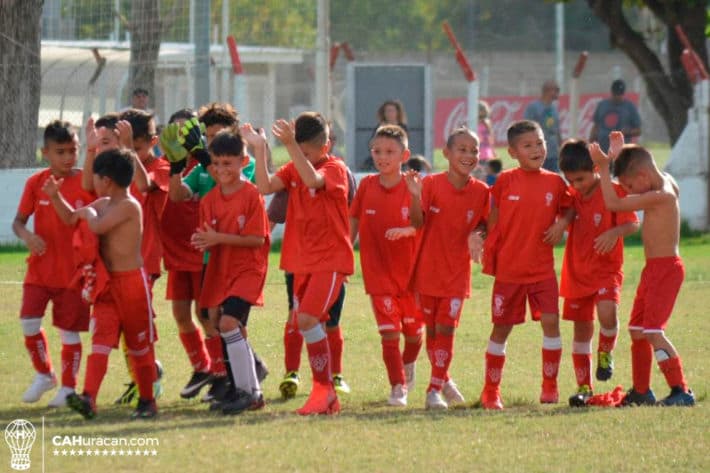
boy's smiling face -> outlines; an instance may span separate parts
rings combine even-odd
[[[512,158],[518,160],[521,169],[529,171],[539,170],[542,166],[545,160],[547,152],[545,140],[541,129],[537,129],[523,133],[515,138],[512,144],[509,146],[508,151]]]
[[[466,133],[459,133],[453,140],[450,147],[446,146],[443,151],[444,156],[449,162],[449,170],[461,175],[470,175],[478,163],[479,159],[479,142],[473,135]]]
[[[401,164],[407,160],[409,156],[409,150],[403,147],[402,144],[395,139],[383,136],[373,138],[370,151],[376,168],[381,174],[398,174],[401,170]]]

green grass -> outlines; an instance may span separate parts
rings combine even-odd
[[[350,279],[342,323],[345,336],[345,375],[354,392],[342,397],[342,414],[332,418],[300,418],[291,412],[303,403],[310,385],[307,365],[302,371],[303,385],[297,399],[284,403],[278,399],[278,385],[282,372],[282,328],[286,313],[285,287],[273,253],[265,295],[266,307],[253,310],[249,333],[253,345],[272,370],[263,386],[268,403],[265,410],[228,418],[207,412],[204,404],[180,400],[178,392],[191,373],[164,296],[165,277],[157,281],[155,302],[160,340],[155,350],[165,367],[165,395],[159,400],[160,418],[148,422],[128,421],[129,409],[111,405],[127,378],[122,356],[114,352],[99,398],[99,416],[90,422],[65,409],[53,411],[43,407],[49,395],[36,405],[24,405],[18,400],[34,374],[23,346],[18,319],[25,254],[16,252],[0,252],[0,376],[5,382],[0,395],[0,420],[6,424],[19,417],[32,421],[39,434],[32,452],[33,471],[41,471],[41,423],[45,420],[46,472],[111,471],[179,472],[235,469],[246,472],[315,471],[368,471],[595,472],[697,472],[710,470],[707,395],[710,388],[710,346],[707,341],[710,330],[710,241],[699,237],[680,247],[687,266],[687,276],[667,332],[683,357],[687,377],[700,401],[696,408],[644,408],[573,410],[565,406],[566,397],[574,391],[574,378],[570,360],[571,324],[562,322],[564,350],[559,380],[562,404],[542,407],[539,403],[541,331],[533,322],[516,328],[510,339],[502,388],[506,411],[489,412],[473,408],[433,413],[423,409],[429,362],[421,355],[417,369],[418,383],[405,410],[385,406],[389,391],[375,325],[359,272]],[[492,279],[474,271],[472,298],[466,302],[457,338],[451,372],[468,401],[476,400],[483,385],[483,356],[490,327],[489,304]],[[103,457],[99,458],[53,457],[51,439],[57,435],[69,435],[158,438],[157,456],[148,458]],[[626,283],[622,294],[621,325],[625,326],[643,262],[642,247],[633,245],[626,252]],[[628,387],[631,380],[628,336],[622,331],[616,353],[616,371],[611,383],[596,383],[597,392],[609,391],[618,383]],[[59,343],[56,331],[46,325],[55,367],[59,361]],[[660,397],[668,392],[661,373],[654,367],[652,387]],[[0,468],[8,469],[9,451],[0,446]],[[89,351],[88,335],[83,335],[85,351]],[[561,260],[561,248],[557,248],[557,262]]]

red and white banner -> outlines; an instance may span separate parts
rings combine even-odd
[[[494,140],[497,146],[506,145],[506,132],[509,125],[516,120],[523,119],[524,110],[530,102],[537,100],[538,96],[496,96],[481,99],[488,103],[491,109],[490,118],[492,124]],[[434,123],[435,138],[434,143],[435,148],[444,148],[447,137],[454,128],[466,123],[467,116],[466,97],[436,100]],[[608,96],[608,94],[588,94],[580,96],[578,110],[578,137],[588,139],[593,123],[593,116],[597,103]],[[561,126],[561,134],[563,139],[569,138],[568,134],[570,127],[569,106],[569,95],[560,95],[558,104]],[[638,105],[639,95],[635,93],[627,93],[624,97]]]

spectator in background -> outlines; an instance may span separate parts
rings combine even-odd
[[[632,140],[641,134],[641,120],[636,106],[630,101],[624,98],[626,87],[625,81],[618,79],[611,84],[611,97],[607,99],[602,100],[598,103],[593,116],[593,125],[589,139],[590,142],[598,142],[603,151],[606,152],[609,146],[609,134],[613,131],[620,131],[623,133],[625,142],[632,142]]]
[[[121,110],[121,113],[130,109],[136,109],[145,111],[153,115],[154,120],[157,126],[162,123],[159,118],[149,106],[150,94],[148,90],[142,87],[138,87],[133,90],[131,97],[131,102],[129,106]]]
[[[560,126],[560,119],[556,104],[559,94],[560,88],[555,80],[549,80],[543,83],[541,95],[540,99],[530,103],[525,110],[523,118],[537,122],[540,126],[543,132],[547,147],[547,153],[543,168],[554,172],[559,172],[558,161],[558,149],[561,141]]]
[[[494,146],[494,140],[492,126],[490,118],[490,108],[487,102],[481,100],[478,104],[478,120],[477,133],[480,141],[479,150],[479,164],[484,165],[491,159],[497,158],[496,157]]]
[[[487,173],[485,179],[486,184],[490,187],[494,185],[498,177],[502,170],[502,161],[498,159],[490,159],[486,164],[486,169]]]
[[[427,161],[425,157],[419,154],[415,154],[410,156],[410,157],[405,164],[405,170],[410,169],[419,172],[422,177],[426,175],[431,173],[432,168],[431,164]]]
[[[370,142],[374,137],[378,128],[383,125],[398,125],[408,134],[406,111],[402,102],[396,99],[388,99],[381,104],[376,113],[377,123],[372,132]],[[368,154],[367,158],[362,161],[361,171],[376,171],[372,157]]]

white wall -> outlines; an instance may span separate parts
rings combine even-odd
[[[26,180],[33,174],[41,169],[35,168],[31,169],[10,169],[0,170],[0,190],[2,190],[3,197],[0,201],[0,244],[18,242],[19,240],[14,234],[11,228]]]

